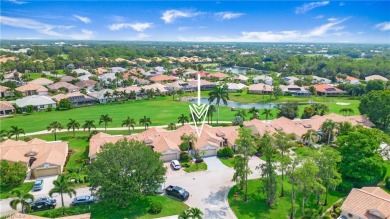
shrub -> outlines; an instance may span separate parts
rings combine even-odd
[[[185,152],[181,152],[180,154],[180,158],[179,161],[182,162],[188,162],[192,159],[191,158],[189,154]]]
[[[347,181],[343,181],[337,188],[337,192],[338,191],[345,193],[349,193],[353,187],[353,184],[351,182]]]
[[[12,163],[7,162],[9,161],[2,160],[0,163],[0,170],[1,168],[0,175],[0,182],[1,188],[10,188],[15,187],[22,184],[27,174],[27,167],[20,162]]]
[[[234,151],[229,147],[225,147],[222,149],[218,150],[217,155],[219,157],[229,158],[233,157],[234,153]]]
[[[326,215],[321,218],[323,219],[332,219],[330,216]]]
[[[151,201],[150,206],[150,208],[149,212],[153,214],[157,214],[161,212],[163,207],[161,203],[157,201]]]
[[[390,190],[390,177],[389,175],[386,179],[386,188]]]
[[[47,112],[51,112],[53,109],[50,105],[47,109]]]
[[[201,158],[196,158],[195,163],[202,163],[203,161],[203,159]]]
[[[187,151],[188,149],[188,144],[185,143],[181,143],[183,144],[179,144],[181,145],[179,146],[182,152],[183,151]]]

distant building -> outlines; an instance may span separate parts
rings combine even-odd
[[[62,94],[58,94],[54,96],[51,98],[57,102],[61,101],[63,99],[67,99],[71,102],[74,107],[87,106],[91,106],[95,104],[95,100],[94,99],[83,94],[79,92],[75,92],[75,93]]]
[[[23,96],[27,96],[36,95],[44,96],[48,95],[48,89],[40,85],[37,85],[32,83],[28,83],[28,84],[18,87],[15,89],[17,90],[21,92],[22,92]]]
[[[43,86],[47,86],[52,84],[55,82],[51,80],[46,78],[38,78],[29,82],[30,83]]]
[[[385,82],[389,81],[388,80],[388,79],[382,76],[378,75],[373,75],[365,77],[365,81],[367,82],[371,80],[381,80]]]
[[[296,85],[281,85],[279,86],[282,91],[283,95],[288,94],[290,94],[294,96],[309,96],[312,94],[303,87],[300,87]]]
[[[11,114],[15,112],[15,109],[12,104],[6,101],[0,101],[0,116],[3,116]]]
[[[326,78],[315,76],[311,77],[313,78],[311,83],[314,84],[331,84],[331,80],[330,80]]]
[[[65,88],[70,92],[77,92],[81,89],[80,88],[72,84],[65,82],[59,82],[55,83],[51,85],[47,86],[50,90],[57,91],[61,88]]]
[[[301,80],[299,78],[292,76],[287,76],[289,77],[284,77],[283,80],[290,85],[294,85],[295,83],[295,81]]]
[[[253,78],[253,82],[256,84],[260,83],[264,83],[268,85],[272,86],[273,82],[273,78],[269,76],[263,75],[259,75],[261,76],[257,76]]]
[[[227,91],[230,92],[238,92],[236,91],[242,90],[247,87],[245,84],[239,83],[226,83],[227,87]]]
[[[315,84],[313,85],[312,85],[315,89],[317,93],[317,95],[322,96],[336,96],[345,95],[348,93],[340,89],[330,85],[326,84]]]
[[[255,94],[271,94],[273,93],[273,89],[272,86],[262,83],[257,83],[259,84],[254,84],[249,86],[248,91],[248,93]]]
[[[110,102],[115,101],[116,98],[112,96],[113,92],[113,90],[109,89],[104,89],[102,90],[88,93],[87,95],[91,97],[100,103],[106,103]],[[109,97],[104,94],[108,93],[112,95]]]
[[[0,96],[1,98],[10,97],[14,96],[14,93],[11,91],[10,90],[8,87],[2,86],[0,84]]]
[[[336,78],[337,82],[340,83],[345,83],[356,84],[360,84],[360,83],[359,79],[355,78],[351,76],[347,76],[345,79],[337,77]]]
[[[30,96],[27,96],[20,99],[17,99],[15,102],[16,105],[22,109],[22,112],[25,112],[28,105],[30,105],[34,106],[35,110],[39,111],[40,110],[44,110],[50,107],[52,108],[56,108],[56,102],[55,102],[50,98],[46,96],[43,96],[34,95]]]

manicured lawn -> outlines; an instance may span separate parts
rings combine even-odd
[[[234,167],[233,162],[233,158],[219,158],[222,163],[228,167],[232,167],[230,168]]]
[[[138,218],[143,219],[156,218],[179,214],[183,211],[188,209],[188,206],[186,204],[164,196],[152,196],[147,199],[139,201],[132,203],[129,207],[125,208],[119,208],[111,206],[106,205],[102,203],[98,203],[90,205],[90,209],[88,205],[82,206],[72,207],[74,214],[91,213],[91,218],[98,219],[114,218],[118,219],[127,218]],[[163,205],[162,211],[158,214],[152,214],[148,213],[149,208],[149,201],[148,199],[161,202]],[[51,210],[32,213],[38,216],[49,216]]]
[[[248,202],[243,202],[244,193],[235,186],[229,191],[228,196],[228,201],[231,208],[238,218],[243,219],[261,218],[264,219],[286,219],[290,212],[291,204],[290,198],[291,196],[291,184],[286,181],[284,182],[286,195],[278,198],[276,206],[272,207],[267,206],[265,200],[265,195],[261,192],[259,192],[259,188],[261,188],[262,184],[261,180],[257,179],[255,180],[248,180]],[[316,205],[314,196],[305,204],[305,208],[318,209],[322,207],[324,210],[328,208],[335,202],[340,198],[341,198],[347,195],[335,192],[330,192],[328,199],[328,206],[318,206]],[[296,218],[300,218],[301,214],[301,210],[300,206],[302,201],[300,195],[298,195],[295,202]],[[278,185],[279,190],[277,194],[280,194],[280,185]],[[234,195],[237,191],[238,197],[234,197]],[[321,201],[324,200],[322,196]]]
[[[30,191],[31,191],[32,188],[34,184],[34,182],[26,182],[17,187],[13,188],[11,188],[1,189],[0,195],[0,199],[5,199],[10,197],[10,192],[14,189],[18,189],[22,191],[24,192],[22,193],[26,193]]]
[[[94,120],[97,127],[104,128],[104,124],[98,124],[101,114],[108,114],[113,119],[113,123],[108,123],[108,127],[120,127],[123,120],[129,116],[138,122],[144,115],[150,118],[152,122],[151,126],[160,125],[166,125],[172,122],[177,122],[178,118],[180,114],[189,115],[188,103],[185,102],[173,101],[171,96],[167,96],[165,97],[159,97],[149,100],[140,100],[132,102],[98,105],[99,106],[77,108],[64,111],[40,112],[35,112],[30,115],[16,115],[13,117],[0,119],[1,129],[9,130],[12,125],[24,129],[25,132],[33,132],[43,130],[45,130],[49,123],[56,121],[60,122],[64,127],[68,123],[70,118],[74,119],[82,125],[85,120]],[[231,121],[234,117],[234,113],[227,107],[221,107],[220,112],[220,121]],[[215,112],[213,119],[216,120],[216,114]]]
[[[198,168],[197,167],[196,168],[197,164],[193,163],[191,163],[189,167],[185,168],[184,167],[184,171],[188,173],[191,172],[202,171],[207,170],[207,164],[204,162],[198,164]]]
[[[29,77],[34,80],[34,79],[41,78],[42,74],[43,73],[28,73]]]
[[[293,149],[292,150],[296,153],[299,158],[306,158],[313,157],[313,153],[317,152],[316,151],[316,150],[309,147],[303,146],[305,147],[297,147]]]

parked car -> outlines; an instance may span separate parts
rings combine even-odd
[[[41,197],[43,198],[39,198],[30,203],[31,209],[31,211],[38,211],[50,209],[54,209],[56,205],[56,200],[52,198],[46,197]]]
[[[172,168],[175,170],[179,170],[181,167],[180,162],[177,160],[172,160],[171,163]]]
[[[170,196],[171,196],[183,201],[187,200],[189,197],[189,192],[182,188],[177,186],[175,186],[169,185],[165,190],[167,195]]]
[[[87,196],[80,196],[73,199],[71,203],[72,206],[87,204],[90,204],[94,202],[95,200],[94,196],[90,196],[86,195]]]
[[[40,180],[36,180],[33,186],[32,191],[38,191],[42,190],[44,181],[42,179]]]

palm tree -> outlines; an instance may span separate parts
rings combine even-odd
[[[0,142],[3,141],[5,137],[8,137],[9,133],[8,131],[4,130],[0,130]]]
[[[147,126],[148,128],[151,123],[152,125],[151,119],[146,117],[145,115],[144,117],[140,119],[139,124],[141,124],[145,126],[145,131],[147,128]]]
[[[108,91],[106,91],[103,96],[103,97],[107,99],[107,103],[108,101],[109,103],[112,96],[112,94]]]
[[[28,213],[29,212],[31,208],[29,200],[33,201],[34,200],[34,196],[33,195],[29,193],[25,193],[20,190],[16,189],[15,189],[11,191],[11,196],[15,197],[14,198],[10,203],[11,208],[15,210],[16,210],[18,205],[21,204],[22,208],[22,213],[26,213],[26,209]]]
[[[25,134],[24,129],[20,128],[19,128],[16,126],[11,126],[11,130],[8,132],[8,136],[15,136],[15,138],[17,141],[20,134]]]
[[[190,214],[192,219],[202,219],[203,213],[202,211],[201,213],[201,210],[197,208],[191,208],[188,210]]]
[[[68,132],[71,128],[73,132],[73,139],[75,136],[75,131],[76,127],[79,131],[80,126],[80,123],[75,120],[71,119],[69,119],[70,121],[67,125]]]
[[[83,126],[84,132],[86,128],[87,129],[88,129],[89,134],[92,133],[90,132],[91,128],[95,128],[96,130],[96,127],[94,123],[94,120],[85,120],[85,122]]]
[[[48,132],[49,131],[53,130],[51,131],[54,133],[55,141],[57,140],[57,129],[59,132],[62,128],[63,130],[63,128],[62,124],[56,121],[55,121],[51,123],[50,123],[47,128]]]
[[[49,191],[49,196],[52,197],[52,195],[56,193],[61,195],[61,199],[63,210],[64,208],[64,203],[63,194],[68,194],[72,199],[72,194],[75,195],[76,195],[76,191],[73,187],[73,186],[64,175],[60,175],[57,180],[53,181],[54,187],[54,188]],[[64,210],[63,213],[64,215]]]
[[[193,145],[197,140],[196,136],[192,133],[188,135],[187,134],[183,134],[180,138],[181,138],[183,144],[187,144],[188,146],[188,153],[190,149],[190,144],[192,144]]]
[[[137,95],[135,91],[131,91],[128,96],[129,99],[134,100],[135,100]]]
[[[183,114],[181,114],[178,118],[178,123],[182,123],[182,126],[184,126],[184,123],[189,122],[189,120],[188,116],[186,116]]]
[[[176,123],[172,123],[174,122],[168,124],[168,129],[172,130],[176,129]]]
[[[237,117],[238,116],[242,118],[244,120],[245,120],[246,114],[245,110],[243,108],[242,110],[238,109],[236,112],[235,116]]]
[[[314,141],[315,142],[316,142],[318,138],[318,134],[315,130],[311,129],[306,132],[306,133],[302,135],[302,141],[307,142],[310,147]]]
[[[251,119],[256,119],[254,118],[258,119],[259,117],[259,110],[254,107],[251,108],[247,111],[249,112],[247,113],[252,114]]]
[[[152,89],[148,89],[147,91],[146,89],[146,94],[148,98],[154,98],[155,94],[155,91]]]
[[[177,94],[177,91],[173,89],[171,92],[171,93],[173,97],[173,101],[176,100],[174,99],[176,94]]]
[[[329,119],[328,119],[321,125],[321,129],[326,135],[328,140],[327,141],[328,145],[329,144],[332,136],[333,136],[334,130],[336,127],[336,123],[333,121]]]
[[[124,126],[128,127],[129,135],[130,133],[130,127],[133,128],[134,131],[134,126],[136,123],[136,122],[133,118],[127,117],[127,119],[123,120],[122,123],[122,127]]]
[[[106,115],[101,115],[99,123],[99,125],[102,123],[104,123],[105,127],[105,132],[107,132],[107,126],[108,122],[112,122],[112,118],[110,118],[108,114],[104,114]]]
[[[221,100],[222,100],[223,104],[226,105],[227,105],[227,100],[229,100],[229,98],[226,86],[215,86],[213,90],[209,93],[209,97],[208,99],[209,103],[211,103],[215,100],[216,100],[217,112],[217,125],[219,122],[219,108]]]
[[[186,211],[181,212],[179,216],[177,217],[180,219],[190,219],[191,218],[191,214],[188,210],[184,210]]]
[[[263,113],[261,114],[266,116],[266,122],[271,115],[272,118],[273,115],[271,109],[264,109]]]
[[[211,124],[212,124],[212,120],[214,112],[216,112],[216,109],[214,105],[209,105],[209,108],[207,112],[208,122],[209,124],[211,120]]]

